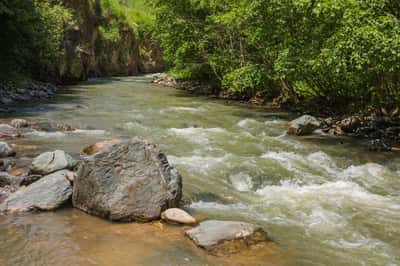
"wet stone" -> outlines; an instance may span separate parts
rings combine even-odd
[[[58,208],[67,202],[72,197],[72,185],[65,177],[66,171],[60,171],[44,177],[43,178],[27,187],[22,187],[17,191],[9,196],[0,206],[0,212],[5,213],[14,213],[34,211],[38,210],[47,211],[53,210]]]
[[[60,150],[57,150],[53,152],[47,152],[40,155],[33,160],[31,169],[31,173],[44,175],[52,173],[60,170],[67,169],[71,170],[77,165],[77,161],[73,159],[70,155],[65,152]]]
[[[187,236],[198,246],[216,255],[226,255],[236,253],[251,246],[259,243],[268,241],[267,233],[260,227],[252,224],[242,222],[209,220],[201,223],[196,228],[186,231]]]

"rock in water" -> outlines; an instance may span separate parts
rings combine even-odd
[[[92,155],[99,152],[104,150],[110,147],[115,144],[119,143],[122,140],[115,139],[111,139],[113,140],[108,140],[99,142],[95,144],[89,146],[84,149],[83,152],[88,155]]]
[[[0,206],[0,212],[7,213],[15,213],[39,210],[48,211],[56,209],[66,203],[72,197],[72,185],[65,177],[66,171],[60,171],[44,177],[43,178],[27,187],[23,187],[8,197]]]
[[[19,131],[15,128],[9,125],[5,124],[0,124],[0,137],[19,137],[21,135]]]
[[[182,193],[182,184],[181,177],[175,168],[170,166],[165,155],[154,145],[138,139],[134,139],[116,144],[107,149],[92,156],[82,163],[78,170],[74,183],[73,203],[75,207],[88,213],[115,221],[139,221],[144,222],[159,219],[162,211],[166,209],[178,206]]]
[[[302,136],[312,134],[314,130],[318,129],[321,125],[320,121],[314,117],[309,115],[304,115],[299,118],[294,120],[290,122],[289,127],[288,134]]]
[[[221,221],[211,220],[200,223],[200,225],[190,230],[186,231],[186,234],[194,241],[196,245],[201,247],[214,254],[230,254],[238,252],[243,249],[261,242],[268,241],[267,233],[260,227],[249,223],[230,221]]]
[[[183,210],[176,208],[172,208],[163,212],[161,215],[162,220],[163,220],[170,223],[185,224],[196,224],[196,219],[189,214]]]
[[[31,173],[44,175],[52,173],[61,170],[67,169],[72,170],[76,166],[77,162],[68,154],[61,150],[57,150],[53,152],[47,152],[40,155],[33,160],[31,168]]]
[[[10,157],[11,156],[15,156],[16,153],[15,152],[6,142],[0,142],[0,158]]]
[[[24,128],[29,126],[29,122],[23,119],[14,119],[9,123],[15,128]]]

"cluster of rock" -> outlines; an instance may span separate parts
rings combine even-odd
[[[320,130],[326,134],[342,136],[345,135],[361,137],[370,140],[368,144],[368,148],[373,151],[390,151],[396,149],[391,146],[394,144],[400,144],[400,121],[386,116],[380,116],[373,114],[374,115],[366,116],[356,115],[339,119],[328,118],[324,119],[319,119],[309,115],[304,115],[290,122],[289,125],[288,134],[300,136],[304,136],[312,134],[317,130]]]
[[[175,78],[172,77],[167,75],[166,73],[161,73],[153,76],[153,80],[152,82],[156,84],[165,86],[170,87],[176,87],[178,84]]]
[[[8,124],[0,124],[0,138],[12,138],[21,137],[25,135],[36,131],[47,132],[56,132],[61,131],[65,132],[69,131],[73,131],[78,128],[67,124],[60,123],[38,122],[32,122],[22,119],[14,119]]]
[[[191,226],[184,232],[196,245],[215,255],[227,255],[238,252],[252,245],[262,242],[269,241],[267,235],[260,227],[247,223],[231,221],[205,221],[198,224],[197,220],[184,210],[178,208],[182,195],[182,179],[176,169],[170,166],[165,155],[158,150],[157,146],[146,141],[135,138],[130,140],[114,140],[100,142],[86,148],[87,157],[80,161],[76,160],[64,151],[58,150],[41,154],[32,160],[26,160],[20,167],[19,176],[10,175],[16,171],[3,172],[0,167],[0,213],[7,214],[35,211],[49,211],[57,209],[68,204],[83,211],[112,221],[125,222],[148,222],[160,219],[168,224]],[[12,148],[5,143],[1,143],[2,157],[13,156]]]
[[[24,81],[17,84],[8,82],[0,82],[0,103],[5,104],[9,104],[14,102],[23,101],[28,101],[38,99],[45,99],[50,97],[55,94],[58,89],[57,87],[49,83],[45,83],[34,81]],[[0,111],[6,112],[8,109],[1,107]]]

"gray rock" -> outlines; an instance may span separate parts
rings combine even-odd
[[[72,196],[72,185],[65,177],[66,171],[60,171],[44,177],[38,181],[27,187],[23,187],[8,197],[0,206],[0,212],[5,213],[16,213],[40,210],[44,211],[48,211],[56,209],[65,204]]]
[[[165,155],[154,145],[138,139],[133,139],[118,143],[90,157],[80,165],[74,182],[73,205],[77,208],[91,214],[115,221],[139,221],[144,222],[159,219],[162,211],[166,209],[176,207],[181,199],[182,191],[182,184],[181,177],[175,169],[170,166]]]
[[[377,152],[384,152],[391,151],[392,149],[392,147],[382,139],[376,139],[374,140],[370,140],[368,143],[368,148],[370,151]]]
[[[15,156],[16,153],[15,152],[6,142],[1,142],[0,140],[0,158],[4,158],[8,157]]]
[[[29,126],[29,122],[23,119],[13,119],[10,123],[10,125],[14,127],[15,128],[24,128]]]
[[[304,115],[290,122],[289,127],[288,134],[302,136],[312,134],[314,130],[318,129],[321,125],[320,121],[314,117],[309,115]]]
[[[31,173],[44,175],[52,173],[60,170],[67,169],[71,170],[77,165],[77,161],[73,159],[70,155],[61,150],[57,150],[53,152],[47,152],[40,155],[33,160],[31,168]]]
[[[20,132],[15,128],[9,125],[5,124],[0,124],[0,137],[16,137],[20,136]]]
[[[12,183],[12,178],[8,173],[4,172],[0,172],[0,187],[10,186]]]
[[[268,241],[267,233],[260,227],[252,224],[242,222],[230,221],[221,221],[211,220],[200,223],[200,225],[190,230],[186,231],[187,236],[194,241],[196,245],[203,248],[212,253],[235,253],[245,248],[258,243]]]
[[[340,128],[346,133],[352,133],[356,131],[361,125],[361,120],[360,118],[356,116],[352,116],[344,119],[339,123]]]

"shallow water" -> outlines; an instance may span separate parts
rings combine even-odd
[[[124,78],[109,80],[97,80],[69,88],[49,102],[33,106],[19,106],[17,116],[38,121],[56,121],[75,125],[82,129],[68,133],[35,133],[14,142],[27,156],[53,149],[62,149],[76,155],[88,144],[118,136],[141,136],[158,143],[168,156],[169,161],[178,168],[183,176],[185,201],[190,202],[189,209],[200,217],[249,221],[263,226],[280,247],[286,265],[400,265],[400,159],[398,154],[375,154],[367,152],[359,140],[320,136],[309,138],[288,137],[285,133],[290,116],[284,112],[259,109],[227,102],[191,96],[183,92],[151,85],[144,78]],[[227,262],[208,256],[190,245],[178,229],[171,229],[173,237],[153,229],[143,229],[146,235],[135,225],[117,225],[108,223],[73,210],[64,210],[59,212],[17,217],[0,217],[0,265],[224,265],[283,265],[280,257],[268,249],[269,259],[265,254],[245,255]],[[28,149],[22,145],[30,145]]]

